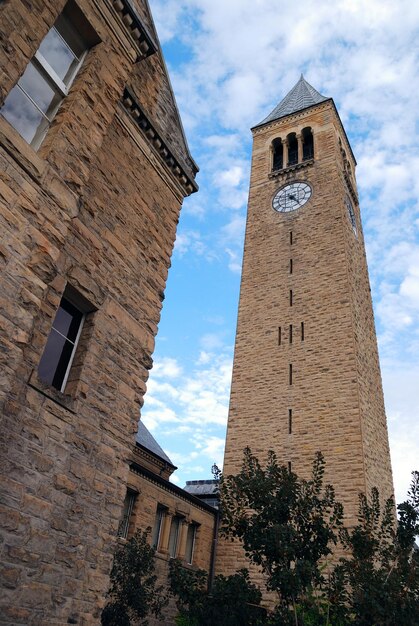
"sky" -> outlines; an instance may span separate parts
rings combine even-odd
[[[279,0],[149,0],[192,155],[200,166],[199,192],[184,200],[150,376],[142,414],[143,421],[178,468],[172,480],[183,487],[186,480],[210,478],[212,463],[222,464],[228,409],[252,144],[250,127],[261,121],[297,82],[301,73],[321,94],[334,99],[358,163],[356,172],[376,323],[397,502],[405,499],[413,470],[419,470],[419,76],[419,3],[406,0],[303,0],[293,3]]]

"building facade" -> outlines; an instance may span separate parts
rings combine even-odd
[[[135,444],[131,457],[123,514],[118,533],[122,543],[133,535],[137,529],[149,530],[151,544],[156,549],[155,570],[159,584],[168,590],[169,559],[178,558],[185,568],[202,569],[212,575],[215,563],[216,535],[218,518],[216,488],[213,481],[194,481],[183,489],[168,480],[175,469],[177,469],[141,421]],[[177,611],[175,601],[172,596],[160,619],[149,617],[150,626],[161,624],[173,624]]]
[[[147,0],[35,0],[31,2],[5,0],[1,5],[0,157],[1,161],[0,213],[0,325],[1,509],[0,623],[5,624],[98,624],[105,599],[126,489],[139,412],[149,370],[182,199],[196,190],[196,166],[189,153]]]
[[[378,486],[382,499],[392,495],[393,489],[387,429],[364,242],[355,176],[356,162],[333,100],[320,94],[302,78],[265,120],[253,128],[253,150],[246,232],[224,468],[226,474],[236,473],[241,465],[245,446],[250,445],[253,453],[263,462],[269,449],[275,450],[279,460],[301,476],[308,478],[316,451],[322,451],[326,461],[326,480],[335,486],[337,497],[344,504],[346,523],[352,526],[357,518],[359,492],[369,493],[373,486]],[[218,549],[217,569],[225,574],[232,571],[245,559],[238,543],[222,543]]]

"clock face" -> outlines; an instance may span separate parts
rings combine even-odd
[[[351,224],[354,233],[357,237],[357,230],[356,219],[354,209],[352,204],[351,201],[347,195],[345,198],[345,202],[347,210],[349,220]]]
[[[272,205],[275,210],[279,212],[291,212],[303,206],[310,198],[312,193],[312,189],[308,183],[297,181],[286,185],[279,189],[273,198]]]

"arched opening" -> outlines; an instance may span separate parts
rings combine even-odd
[[[272,170],[278,170],[283,168],[283,147],[282,140],[279,138],[273,140],[272,145]]]
[[[303,150],[303,160],[306,160],[314,158],[314,143],[313,134],[311,128],[307,127],[302,130]]]
[[[291,133],[287,136],[288,146],[288,165],[293,165],[298,163],[298,143],[297,138],[295,133]]]

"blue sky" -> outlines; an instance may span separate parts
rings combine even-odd
[[[251,155],[251,127],[263,119],[297,82],[301,72],[318,91],[334,98],[358,162],[357,175],[378,337],[397,500],[404,499],[412,470],[419,469],[419,111],[418,99],[419,63],[419,4],[406,0],[300,0],[297,4],[277,0],[150,0],[151,6],[191,151],[201,170],[198,176],[200,191],[184,202],[172,262],[142,419],[179,469],[172,479],[183,486],[186,480],[208,478],[213,461],[221,465],[226,427]]]

